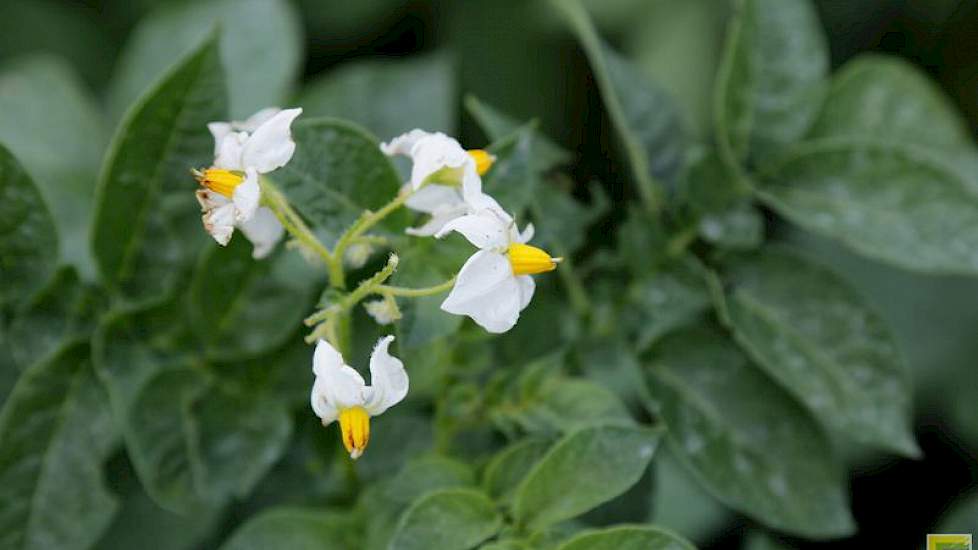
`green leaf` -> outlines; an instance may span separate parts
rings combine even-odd
[[[196,219],[198,210],[193,195],[194,184],[189,174],[191,168],[208,165],[212,159],[213,141],[206,127],[208,122],[225,118],[225,87],[218,59],[217,40],[212,37],[186,57],[131,109],[118,129],[108,153],[97,191],[93,233],[93,252],[104,284],[132,299],[147,299],[167,293],[175,283],[182,260],[192,257],[195,242],[201,242],[205,235]],[[177,213],[169,215],[168,206]]]
[[[772,536],[760,531],[752,531],[747,535],[746,540],[743,546],[744,550],[791,550],[791,547],[774,538]]]
[[[668,427],[666,438],[672,451],[714,495],[730,506],[773,528],[811,538],[839,537],[851,533],[855,527],[849,511],[840,470],[835,462],[828,440],[804,409],[781,388],[748,362],[735,346],[713,329],[702,327],[675,333],[659,343],[649,373],[655,413],[663,419]]]
[[[289,253],[278,254],[267,260],[258,261],[251,259],[252,245],[245,239],[240,237],[231,241],[227,247],[214,246],[205,249],[193,276],[190,287],[190,306],[191,318],[211,357],[223,360],[231,360],[255,356],[280,346],[294,333],[311,306],[318,274],[299,254]]]
[[[88,344],[76,343],[64,347],[46,361],[35,363],[21,376],[0,413],[0,480],[4,488],[4,505],[0,509],[0,547],[23,549],[85,549],[91,546],[110,522],[116,508],[116,501],[103,484],[102,462],[115,444],[116,435],[102,389],[92,371]]]
[[[466,110],[477,122],[490,141],[497,141],[504,140],[527,124],[504,113],[471,95],[466,97],[464,102]],[[539,169],[546,170],[567,163],[571,160],[571,154],[534,128],[534,137],[531,144],[532,154]]]
[[[694,156],[686,177],[683,198],[696,219],[698,236],[719,248],[737,250],[752,249],[760,245],[764,237],[764,221],[760,212],[752,204],[751,190],[742,184],[725,168],[719,154],[712,150]]]
[[[97,370],[107,388],[116,419],[122,429],[129,455],[144,486],[151,497],[163,507],[178,512],[212,508],[249,491],[283,452],[291,431],[291,419],[285,404],[266,393],[243,387],[234,378],[220,378],[211,373],[201,354],[192,347],[192,338],[183,320],[183,310],[175,302],[116,313],[105,320],[95,335],[94,354]]]
[[[849,438],[911,456],[920,454],[911,432],[912,394],[910,374],[885,324],[846,283],[833,273],[783,250],[767,249],[760,253],[729,262],[724,274],[729,286],[727,304],[733,331],[737,339],[764,370],[803,403],[820,420]]]
[[[832,78],[830,89],[823,108],[809,134],[808,139],[839,137],[878,139],[896,142],[907,142],[937,149],[951,149],[971,146],[972,140],[964,119],[948,97],[917,67],[899,58],[866,53],[849,61]]]
[[[551,446],[551,440],[530,437],[517,441],[498,452],[487,465],[483,477],[483,486],[490,497],[497,501],[507,501],[511,499],[515,490],[535,465],[547,452]]]
[[[972,492],[955,501],[948,512],[941,517],[934,532],[939,533],[978,533],[978,493]]]
[[[633,423],[628,411],[617,395],[605,387],[587,380],[560,376],[547,376],[534,391],[515,396],[513,400],[503,403],[497,410],[497,414],[508,420],[517,423],[526,432],[550,435],[562,432],[569,432],[584,427],[614,424],[619,425]]]
[[[624,313],[628,319],[627,328],[636,332],[633,342],[637,350],[645,350],[668,333],[693,322],[709,309],[711,299],[706,283],[703,268],[690,256],[660,267],[656,272],[643,274],[632,281],[628,287]]]
[[[231,117],[241,120],[263,108],[282,104],[290,94],[301,69],[302,49],[302,32],[299,20],[291,3],[285,0],[205,0],[166,5],[146,18],[134,31],[119,61],[109,92],[109,106],[115,120],[177,59],[187,54],[216,26],[220,31],[220,61],[227,75]],[[225,112],[209,120],[225,120]]]
[[[428,494],[419,499],[402,515],[389,546],[389,550],[424,550],[432,548],[443,550],[465,550],[476,545],[497,533],[502,525],[502,519],[487,496],[479,491],[468,489],[447,489]]]
[[[291,161],[275,173],[272,179],[285,192],[293,206],[312,223],[313,229],[330,244],[366,209],[378,209],[396,196],[402,184],[400,177],[388,158],[380,151],[377,139],[358,126],[338,119],[322,118],[301,120],[294,124],[292,133],[298,147]],[[404,228],[407,213],[399,212],[386,217],[383,227],[393,230]]]
[[[705,490],[694,476],[678,462],[670,448],[666,446],[653,463],[654,473],[653,500],[651,519],[653,523],[684,535],[694,542],[704,544],[713,539],[733,518],[733,512]]]
[[[53,272],[58,259],[58,237],[52,217],[40,193],[31,179],[7,149],[0,145],[0,308],[22,302],[45,283]]]
[[[533,529],[540,529],[552,524],[575,517],[624,492],[640,479],[655,451],[662,432],[645,428],[622,426],[589,427],[572,433],[560,440],[532,469],[517,490],[514,505],[514,516],[519,523]]]
[[[978,270],[978,213],[978,180],[962,174],[961,167],[944,157],[911,145],[874,140],[832,138],[798,144],[771,168],[757,189],[759,197],[784,217],[806,229],[836,239],[862,255],[908,269],[930,273],[975,274]]]
[[[31,56],[5,66],[0,75],[0,112],[6,113],[0,120],[0,142],[6,145],[32,175],[51,209],[61,240],[61,251],[66,261],[74,265],[87,281],[94,278],[94,269],[88,248],[88,235],[94,189],[100,160],[107,138],[97,107],[71,68],[59,59],[45,56]]]
[[[586,12],[576,0],[553,0],[554,4],[566,17],[587,55],[613,124],[624,146],[632,175],[647,206],[659,208],[664,191],[671,190],[682,167],[684,147],[683,133],[677,110],[671,98],[659,88],[650,84],[638,70],[605,43],[597,33]]]
[[[585,532],[575,536],[560,546],[557,550],[695,550],[693,545],[678,535],[664,529],[652,526],[621,526],[595,531]]]
[[[235,531],[229,539],[221,546],[221,550],[264,550],[274,548],[294,550],[343,550],[355,547],[351,535],[358,530],[350,516],[327,509],[281,507],[269,509],[256,516],[251,518]]]
[[[373,59],[352,62],[331,70],[308,85],[299,96],[298,105],[304,108],[306,117],[328,116],[348,119],[360,124],[385,141],[415,128],[453,134],[456,126],[457,112],[454,63],[451,57],[443,52],[398,59]]]
[[[392,502],[407,505],[427,493],[444,489],[471,486],[475,484],[473,469],[467,464],[441,455],[429,455],[410,460],[384,487],[384,496]]]
[[[95,328],[98,315],[104,310],[106,299],[101,289],[80,281],[76,271],[70,267],[63,267],[51,278],[46,287],[33,296],[12,321],[9,328],[10,340],[9,349],[16,363],[23,369],[35,361],[57,350],[64,342],[78,338],[87,339]]]
[[[770,154],[802,137],[809,128],[817,114],[825,91],[823,84],[829,65],[828,48],[815,9],[810,0],[741,0],[728,32],[724,55],[717,78],[715,105],[715,122],[721,154],[733,169],[751,158],[761,162]]]

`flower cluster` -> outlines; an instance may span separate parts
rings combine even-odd
[[[324,339],[315,330],[309,339],[317,341],[313,359],[312,409],[325,426],[338,420],[344,446],[354,460],[363,454],[370,437],[370,418],[382,413],[405,398],[410,383],[402,362],[388,353],[393,336],[380,338],[370,358],[371,386],[342,358],[335,325],[339,316],[349,314],[349,309],[370,294],[382,294],[382,299],[364,303],[369,314],[382,324],[392,323],[402,317],[394,296],[423,296],[451,290],[441,306],[445,312],[468,316],[489,332],[502,333],[513,327],[534,294],[535,284],[531,275],[554,270],[560,259],[526,243],[534,236],[532,224],[519,231],[513,218],[497,201],[483,191],[482,176],[492,168],[496,157],[482,150],[465,150],[456,140],[441,133],[413,130],[379,146],[387,156],[408,156],[412,161],[411,176],[392,203],[376,213],[367,212],[330,250],[315,237],[266,175],[289,163],[296,149],[290,127],[302,110],[268,108],[241,122],[215,122],[207,125],[215,140],[214,161],[209,168],[192,171],[202,187],[195,192],[203,211],[203,226],[219,244],[226,245],[237,228],[252,242],[255,259],[267,257],[287,230],[310,259],[321,258],[327,265],[332,286],[343,298],[307,319],[307,324],[322,324]],[[397,267],[397,255],[392,255],[386,267],[345,295],[344,262],[354,268],[364,265],[372,250],[366,231],[383,216],[401,205],[430,216],[424,224],[406,230],[409,235],[441,238],[456,231],[478,249],[461,268],[453,280],[429,289],[401,289],[382,285]]]
[[[414,192],[405,204],[410,208],[430,215],[429,221],[420,227],[407,230],[413,235],[431,235],[440,238],[454,231],[462,235],[479,250],[466,261],[457,276],[454,287],[440,307],[446,312],[468,316],[489,332],[498,333],[506,332],[516,324],[520,313],[529,303],[536,288],[531,275],[553,270],[559,261],[540,249],[526,244],[534,236],[532,223],[520,233],[513,217],[506,212],[495,199],[483,192],[481,178],[491,167],[496,158],[481,150],[467,151],[455,140],[443,134],[413,130],[380,146],[387,155],[402,155],[410,157],[413,163],[411,179],[407,184]]]

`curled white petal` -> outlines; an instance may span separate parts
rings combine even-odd
[[[442,304],[441,309],[450,313],[469,316],[478,324],[490,332],[497,333],[506,332],[515,325],[523,306],[521,287],[513,273],[508,259],[505,255],[482,249],[467,260],[458,274],[454,287]]]
[[[313,370],[317,377],[317,382],[322,382],[318,388],[318,392],[324,401],[335,408],[340,409],[363,405],[366,384],[361,375],[354,369],[344,363],[341,355],[326,340],[319,340],[313,357]]]
[[[404,399],[408,391],[409,383],[408,376],[401,361],[390,355],[388,350],[390,343],[394,340],[394,336],[387,336],[380,339],[373,350],[370,360],[371,386],[367,387],[365,408],[370,415],[375,416],[382,413],[392,406]]]
[[[217,151],[215,156],[214,167],[229,170],[244,170],[245,168],[242,162],[242,154],[244,146],[249,138],[247,133],[243,132],[228,132],[217,144]]]
[[[527,275],[517,276],[517,281],[519,285],[520,301],[520,309],[521,311],[528,306],[535,292],[535,281],[531,276]]]
[[[498,213],[492,210],[482,210],[472,214],[466,215],[448,222],[436,235],[439,239],[452,231],[462,234],[470,243],[481,249],[487,249],[506,248],[509,243],[509,223],[500,217]]]
[[[321,378],[317,378],[314,382],[311,394],[311,405],[315,413],[321,420],[324,426],[334,421],[338,418],[338,410],[334,404],[330,403],[326,396],[325,387],[325,380]]]
[[[414,146],[419,140],[433,134],[419,129],[414,129],[394,138],[390,142],[382,143],[380,146],[381,151],[388,156],[393,156],[400,155],[409,157]]]
[[[263,259],[269,255],[284,235],[284,228],[270,209],[266,207],[259,207],[250,219],[239,224],[241,231],[253,243],[253,250],[252,255],[254,259]]]
[[[235,213],[236,209],[232,203],[227,203],[205,211],[202,218],[205,229],[220,245],[226,246],[230,239],[233,233],[235,225]]]
[[[244,166],[254,168],[260,173],[268,173],[286,164],[293,156],[296,146],[291,135],[291,124],[302,112],[301,108],[282,110],[263,122],[250,136],[244,144],[241,155],[241,161]]]
[[[466,206],[465,202],[457,189],[449,186],[434,184],[430,184],[423,187],[414,193],[406,200],[405,205],[410,209],[430,214],[434,214],[439,211],[449,209],[454,209]]]
[[[253,133],[266,122],[282,111],[277,107],[268,107],[258,111],[249,117],[244,121],[233,121],[231,124],[235,130]]]
[[[219,156],[222,141],[232,131],[233,123],[225,122],[212,122],[207,124],[208,129],[213,136],[215,144],[214,153],[215,157]]]

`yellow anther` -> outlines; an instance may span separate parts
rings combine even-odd
[[[468,155],[475,161],[477,171],[480,176],[488,172],[496,160],[495,156],[482,149],[467,150]]]
[[[536,247],[524,244],[511,244],[508,251],[508,257],[515,275],[528,275],[541,273],[551,271],[555,269],[561,258],[552,258],[548,253],[541,249]]]
[[[231,198],[236,187],[244,181],[244,174],[240,172],[214,168],[210,168],[202,171],[196,170],[193,171],[195,177],[199,183],[205,187],[226,197]]]
[[[369,421],[369,415],[365,409],[359,406],[355,406],[341,410],[339,416],[339,422],[344,446],[350,454],[351,458],[356,459],[362,455],[369,441],[370,432]]]

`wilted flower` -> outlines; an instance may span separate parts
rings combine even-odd
[[[262,258],[271,252],[285,231],[270,209],[258,206],[262,195],[258,175],[270,172],[286,164],[292,157],[296,146],[291,136],[290,124],[303,111],[299,109],[281,110],[271,108],[260,111],[244,122],[214,122],[207,125],[215,140],[215,159],[212,167],[194,173],[202,188],[195,193],[204,213],[202,217],[205,228],[222,247],[229,242],[235,227],[239,228],[254,245],[253,257]]]
[[[360,457],[367,446],[370,434],[369,419],[382,413],[402,400],[407,394],[409,382],[402,362],[388,353],[388,347],[394,336],[387,336],[380,339],[373,350],[370,360],[371,386],[367,386],[361,375],[353,368],[345,364],[341,354],[323,339],[318,342],[313,359],[313,371],[316,376],[311,395],[311,405],[316,415],[320,417],[324,427],[339,419],[343,443],[353,460]]]
[[[446,224],[436,236],[441,237],[452,231],[459,232],[480,250],[468,259],[459,272],[454,287],[440,307],[446,312],[468,316],[489,332],[498,333],[506,332],[515,325],[521,311],[529,304],[536,286],[530,275],[553,270],[560,261],[539,248],[525,244],[533,236],[533,225],[529,224],[521,234],[511,217],[496,209],[486,209],[456,219]]]
[[[434,235],[450,220],[483,208],[500,208],[495,200],[482,192],[481,178],[491,167],[495,160],[494,156],[483,150],[466,150],[454,139],[440,132],[430,133],[419,129],[415,129],[381,145],[381,150],[389,156],[400,155],[409,156],[413,163],[410,181],[405,184],[415,192],[405,203],[408,208],[431,215],[430,220],[420,227],[407,229],[408,234],[423,236]]]
[[[383,325],[392,323],[402,318],[401,312],[397,305],[396,301],[391,297],[386,297],[383,299],[375,300],[364,303],[364,308],[369,315],[379,324]]]

